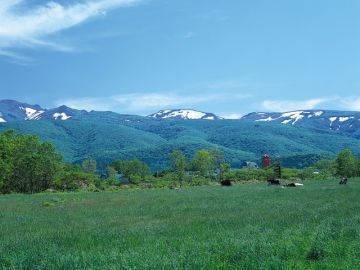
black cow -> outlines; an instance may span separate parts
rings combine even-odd
[[[230,180],[223,180],[220,182],[222,186],[231,186],[232,184]]]
[[[269,186],[270,185],[280,185],[280,180],[272,179],[271,180],[267,180]]]
[[[285,185],[283,186],[285,187],[296,187],[295,183],[290,183]]]
[[[346,185],[347,184],[347,180],[349,180],[345,177],[343,178],[342,179],[339,183],[341,185]]]
[[[289,183],[282,186],[284,187],[303,187],[303,184],[299,183],[293,183],[295,182],[291,183]]]

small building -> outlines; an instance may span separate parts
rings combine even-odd
[[[266,154],[265,153],[262,157],[262,168],[269,168],[271,165],[271,159],[270,155]]]

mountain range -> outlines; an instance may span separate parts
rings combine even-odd
[[[101,168],[114,159],[127,159],[138,158],[148,163],[154,171],[168,167],[168,154],[175,149],[181,149],[190,158],[196,150],[203,148],[219,148],[224,151],[226,160],[238,168],[243,161],[258,161],[263,153],[268,153],[277,158],[282,160],[285,165],[300,167],[311,165],[318,159],[332,157],[347,146],[356,154],[360,154],[360,112],[333,111],[321,110],[305,110],[281,113],[273,112],[256,112],[248,114],[237,120],[224,119],[214,114],[187,109],[163,110],[148,116],[129,115],[106,111],[92,111],[78,110],[63,106],[51,109],[45,109],[38,105],[32,105],[11,100],[0,100],[0,130],[12,128],[22,133],[37,134],[44,140],[53,142],[67,161],[76,163],[88,158],[95,158]]]
[[[264,112],[259,112],[251,113],[242,117],[241,120],[245,120],[259,122],[269,122],[285,124],[290,125],[294,125],[306,127],[311,127],[320,129],[338,131],[343,132],[350,135],[359,136],[360,124],[360,112],[345,111],[311,110],[300,110],[298,111],[286,112],[282,113],[274,112],[270,113]]]

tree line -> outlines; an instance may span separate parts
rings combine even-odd
[[[34,193],[49,190],[71,191],[80,190],[96,191],[108,189],[115,189],[122,185],[124,187],[178,187],[186,185],[203,185],[222,180],[243,181],[265,181],[276,176],[272,168],[261,169],[253,168],[232,169],[230,165],[225,162],[224,153],[219,149],[204,149],[196,151],[193,157],[189,160],[181,150],[175,150],[169,154],[169,168],[163,171],[152,173],[148,165],[139,160],[117,160],[108,165],[105,173],[98,173],[96,161],[92,159],[88,159],[77,165],[65,163],[62,157],[51,143],[41,141],[37,136],[31,135],[18,134],[11,129],[0,134],[0,193]],[[334,177],[360,177],[360,159],[352,154],[349,149],[344,149],[334,160],[320,160],[313,166],[301,170],[286,168],[282,168],[282,179],[326,179]]]

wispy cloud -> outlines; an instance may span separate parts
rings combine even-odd
[[[170,94],[152,93],[150,94],[135,94],[121,95],[114,97],[114,101],[115,100],[126,107],[128,111],[135,112],[139,110],[146,110],[158,108],[173,108],[177,106],[187,105],[188,106],[204,103],[216,100],[220,95],[192,96],[181,96],[177,94]]]
[[[246,102],[252,96],[240,95],[234,95],[233,93],[223,92],[225,93],[203,95],[199,94],[183,94],[173,93],[169,94],[159,93],[138,93],[118,95],[107,97],[95,97],[73,98],[58,100],[55,105],[57,106],[64,105],[74,108],[79,109],[103,111],[113,111],[123,113],[146,115],[162,109],[196,109],[216,113],[227,119],[238,119],[248,112],[240,111],[235,108],[241,108],[242,102]],[[255,110],[273,111],[282,112],[298,110],[325,109],[354,110],[360,111],[360,97],[348,98],[332,97],[334,98],[320,98],[305,100],[266,100],[256,106]],[[236,106],[229,106],[228,111],[224,112],[218,111],[217,104],[230,104],[231,102],[237,104]]]
[[[132,5],[142,0],[97,0],[75,1],[71,4],[65,5],[54,1],[50,1],[43,5],[34,7],[29,6],[30,1],[20,0],[1,0],[0,5],[0,55],[13,58],[19,61],[30,61],[29,58],[14,52],[15,49],[26,47],[43,47],[54,50],[63,51],[73,51],[73,47],[49,41],[51,35],[78,25],[94,17],[98,16],[105,15],[107,10]]]
[[[326,109],[341,110],[356,111],[360,111],[360,97],[356,96],[347,97],[331,96],[333,97],[321,98],[317,98],[305,100],[265,100],[261,102],[259,107],[264,110],[269,111],[278,111],[280,112],[296,110],[317,109]]]
[[[228,119],[232,119],[234,120],[239,119],[244,115],[237,113],[233,113],[229,114],[221,115],[223,118]]]
[[[58,100],[56,103],[57,106],[62,105],[66,105],[73,108],[89,110],[97,110],[101,111],[108,110],[124,113],[143,114],[148,114],[161,109],[172,109],[181,108],[196,109],[200,106],[203,106],[207,104],[212,104],[215,102],[238,99],[238,101],[247,97],[239,95],[238,96],[234,96],[228,93],[213,94],[207,95],[192,95],[186,94],[182,95],[175,93],[170,94],[156,93],[134,93],[132,94],[125,94],[102,98],[93,97],[77,98],[73,98],[62,100]]]
[[[277,111],[281,112],[295,110],[300,110],[313,109],[320,105],[330,101],[330,99],[322,98],[314,98],[316,99],[300,100],[266,100],[261,102],[261,108],[268,111]]]
[[[360,97],[350,97],[346,98],[340,98],[339,100],[343,108],[349,110],[360,111]]]
[[[203,20],[209,21],[222,22],[229,20],[230,17],[221,10],[211,10],[206,12],[205,12],[198,15],[198,19],[199,18]]]
[[[187,32],[183,35],[184,40],[185,39],[190,39],[195,37],[196,35],[197,34],[191,31]]]

